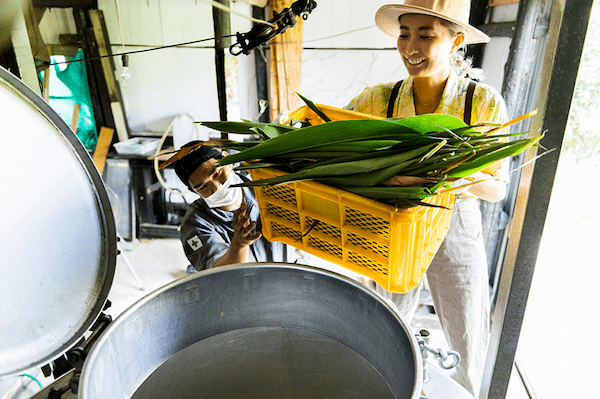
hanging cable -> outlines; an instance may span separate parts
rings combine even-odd
[[[158,146],[155,152],[154,161],[154,170],[157,178],[162,187],[166,190],[172,194],[177,194],[183,196],[191,191],[188,190],[182,192],[177,189],[173,189],[167,186],[160,172],[159,167],[159,161],[158,156],[161,151],[167,136],[176,120],[182,116],[186,116],[190,118],[194,122],[194,118],[188,114],[180,114],[172,120],[163,134],[161,138]],[[198,132],[199,130],[199,124],[194,124]]]
[[[122,51],[123,54],[121,55],[122,67],[121,77],[125,80],[129,79],[130,75],[129,70],[128,60],[128,56],[125,52],[124,36],[123,35],[121,15],[120,9],[119,0],[115,0],[116,4],[118,22],[120,34]]]
[[[234,14],[242,17],[251,21],[261,24],[267,25],[276,28],[276,26],[272,23],[271,22],[258,19],[251,17],[248,16],[241,13],[237,12],[226,6],[213,0],[199,0],[206,4],[209,4],[216,8],[218,8],[230,13],[230,14]]]
[[[116,0],[117,13],[122,45],[122,53],[81,59],[79,60],[75,60],[51,63],[50,65],[67,64],[74,62],[89,61],[110,57],[121,56],[125,66],[127,63],[127,55],[175,47],[217,39],[216,37],[187,42],[164,46],[156,47],[149,49],[125,52],[125,46],[123,38],[119,0]],[[200,0],[203,2],[217,8],[222,9],[230,13],[252,21],[259,24],[268,26],[274,28],[278,27],[270,21],[266,21],[251,17],[235,11],[228,7],[212,0]],[[236,35],[229,35],[221,37],[224,38],[232,37]],[[313,0],[301,0],[306,1],[314,2]]]
[[[139,50],[135,50],[122,53],[113,54],[94,57],[85,58],[76,60],[57,62],[52,63],[49,65],[67,64],[77,62],[99,60],[105,58],[111,57],[115,57],[125,55],[141,53],[163,49],[183,46],[196,43],[215,40],[217,38],[213,37],[211,38],[203,39],[163,46],[155,47],[147,49]],[[228,35],[223,38],[236,36],[234,35]]]
[[[374,28],[377,26],[375,25],[372,25],[361,28],[359,28],[344,32],[320,38],[309,40],[303,40],[302,43],[309,43],[333,38],[338,37],[357,32]]]
[[[293,3],[289,8],[285,8],[281,13],[274,12],[274,17],[267,21],[262,20],[246,16],[232,10],[228,7],[212,0],[200,0],[203,2],[253,21],[260,24],[244,34],[239,33],[223,36],[178,43],[170,45],[159,46],[141,50],[124,51],[125,47],[122,31],[119,2],[116,0],[120,31],[122,52],[117,54],[107,55],[60,62],[54,62],[49,65],[68,64],[74,62],[98,60],[103,58],[121,56],[125,67],[127,63],[126,55],[146,52],[169,48],[180,47],[192,44],[224,38],[236,37],[239,41],[230,47],[230,53],[235,56],[243,53],[248,54],[255,48],[260,47],[268,42],[274,37],[296,24],[296,17],[300,17],[305,21],[311,12],[316,8],[317,4],[314,0],[299,0]],[[306,42],[311,42],[328,39],[372,28],[374,26],[368,26],[330,36],[311,40]]]
[[[124,38],[123,34],[120,9],[119,2],[119,0],[115,0],[116,4],[117,14],[119,28],[121,41],[122,51],[125,52]]]

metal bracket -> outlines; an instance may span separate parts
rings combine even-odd
[[[254,49],[266,43],[279,34],[285,32],[288,28],[293,27],[296,23],[296,17],[300,17],[305,21],[311,12],[316,8],[317,4],[314,0],[298,0],[292,4],[289,8],[285,8],[281,13],[273,12],[273,17],[268,22],[277,27],[273,27],[265,24],[255,26],[248,32],[243,34],[236,32],[237,43],[230,46],[230,53],[235,56],[242,54],[248,55]]]
[[[70,390],[73,394],[77,393],[82,368],[90,349],[112,321],[112,317],[102,312],[90,330],[92,334],[86,339],[82,339],[72,348],[66,352],[64,356],[52,363],[54,367],[54,374],[55,378],[68,373],[72,370],[73,372],[68,384],[58,390],[51,389],[48,395],[48,399],[56,399],[61,398],[63,394]],[[108,300],[104,310],[111,306]],[[47,371],[49,366],[42,367]]]

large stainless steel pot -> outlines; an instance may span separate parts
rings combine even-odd
[[[109,326],[92,350],[83,367],[79,398],[86,399],[114,398],[233,398],[408,398],[419,398],[422,381],[421,360],[417,342],[405,324],[385,301],[371,290],[345,277],[312,267],[284,264],[244,264],[209,270],[165,286],[140,300]]]

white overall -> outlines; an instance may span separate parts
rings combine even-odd
[[[447,235],[430,265],[426,274],[435,309],[450,347],[461,354],[461,361],[453,378],[476,396],[479,394],[489,339],[490,323],[490,308],[487,264],[482,234],[481,214],[478,199],[463,197],[456,200],[452,213],[450,225]],[[377,285],[377,292],[394,303],[406,322],[410,323],[418,305],[421,285],[405,294],[391,293]]]

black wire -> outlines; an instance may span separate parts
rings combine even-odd
[[[217,39],[217,36],[212,38],[204,39],[187,42],[151,48],[142,50],[138,50],[127,52],[113,54],[96,57],[82,58],[84,59],[66,61],[50,63],[49,65],[67,64],[75,62],[91,61],[111,57],[115,57],[125,55],[140,53],[158,50],[168,48],[183,46],[191,44],[203,42]],[[219,38],[227,38],[236,36],[232,34],[232,35],[223,36]]]
[[[84,58],[79,60],[74,60],[50,63],[49,65],[70,64],[70,63],[88,61],[99,60],[104,58],[121,56],[126,55],[146,52],[169,48],[178,47],[217,39],[217,37],[198,40],[151,48],[142,50],[138,50],[95,57]],[[311,50],[395,50],[395,48],[326,48],[304,47],[302,49]],[[369,27],[352,30],[335,35],[308,41],[309,42],[317,41],[353,33],[360,30],[371,28],[372,26]],[[219,38],[237,37],[235,33],[230,35],[223,36]],[[264,44],[262,46],[268,47],[268,45]],[[120,46],[115,44],[112,46]],[[274,44],[280,44],[279,42]]]

